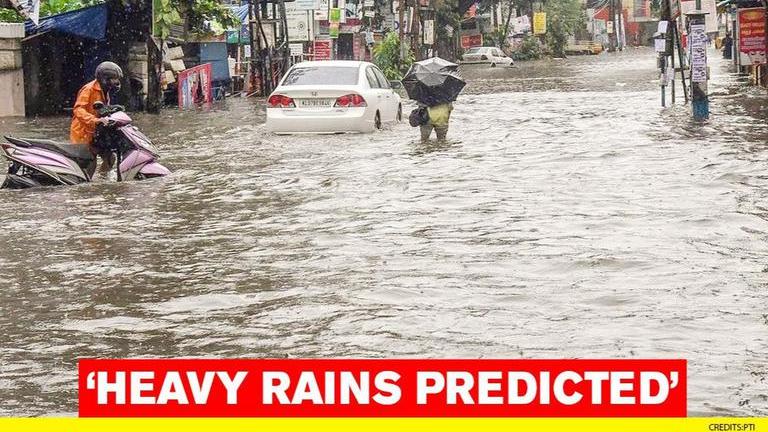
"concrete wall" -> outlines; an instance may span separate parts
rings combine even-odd
[[[0,117],[17,116],[25,116],[24,84],[24,76],[22,67],[21,40],[24,36],[24,24],[10,23],[0,23],[0,94],[4,95],[0,100]]]

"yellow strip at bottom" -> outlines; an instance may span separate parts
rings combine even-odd
[[[125,419],[101,418],[0,418],[0,431],[5,432],[245,432],[265,431],[286,432],[431,432],[533,432],[552,431],[585,432],[748,432],[758,431],[768,432],[768,418],[682,418],[678,419],[644,418],[619,419],[615,418],[534,418],[530,419],[520,418],[251,418],[244,419],[230,418],[129,418]]]

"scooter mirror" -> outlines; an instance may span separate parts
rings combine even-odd
[[[95,110],[100,110],[104,108],[104,103],[101,101],[96,101],[95,103],[94,101],[93,108]]]

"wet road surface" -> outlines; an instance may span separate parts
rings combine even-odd
[[[265,134],[263,100],[230,99],[213,110],[135,116],[136,124],[156,141],[173,176],[159,180],[0,192],[0,415],[73,415],[76,411],[76,360],[81,357],[240,357],[688,358],[690,415],[768,415],[768,275],[768,182],[764,91],[749,87],[714,60],[712,120],[703,126],[691,121],[687,105],[660,110],[654,55],[650,50],[631,50],[625,53],[520,64],[519,69],[469,67],[462,71],[470,83],[455,106],[448,143],[419,143],[417,130],[404,123],[377,134],[326,137],[276,137]],[[4,133],[66,139],[68,118],[0,122]]]

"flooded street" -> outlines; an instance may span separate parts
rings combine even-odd
[[[655,55],[651,50],[633,49],[622,53],[520,64],[518,69],[470,67],[462,71],[469,84],[455,106],[447,143],[419,143],[418,132],[405,122],[383,132],[365,135],[276,137],[265,133],[263,100],[231,98],[210,112],[165,110],[161,116],[135,115],[135,124],[154,140],[173,176],[144,182],[95,184],[0,193],[0,415],[75,415],[77,360],[81,357],[113,357],[602,358],[688,358],[688,415],[768,415],[768,164],[768,100],[763,89],[745,87],[712,50],[711,121],[695,124],[678,88],[678,106],[661,110]],[[67,139],[69,118],[0,122],[5,134]]]

